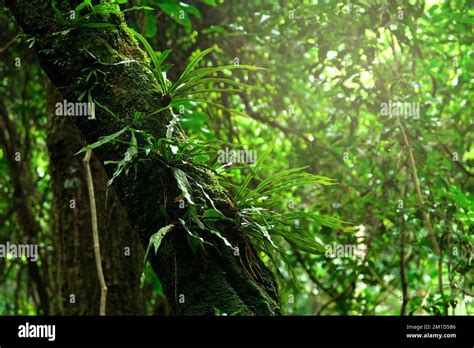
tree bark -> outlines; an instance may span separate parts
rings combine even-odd
[[[92,236],[89,200],[87,192],[86,179],[81,156],[74,156],[82,147],[84,143],[82,136],[71,118],[51,116],[49,120],[47,143],[50,156],[50,169],[53,195],[52,204],[52,213],[54,252],[57,269],[57,277],[59,303],[58,314],[75,315],[99,315],[100,289],[95,263]],[[131,229],[125,217],[123,209],[113,189],[109,189],[106,209],[106,185],[108,178],[100,161],[93,155],[90,165],[93,175],[100,240],[105,278],[108,289],[106,314],[111,315],[136,315],[145,313],[139,283],[144,252],[137,235]],[[56,88],[51,88],[50,98],[51,112],[54,113],[54,104],[61,99]]]
[[[142,62],[145,58],[125,23],[121,13],[94,16],[94,21],[112,23],[112,28],[71,28],[61,22],[52,9],[49,1],[34,0],[30,1],[10,0],[6,3],[26,34],[35,36],[35,50],[43,69],[59,89],[66,100],[75,102],[84,89],[77,86],[94,68],[106,74],[98,74],[98,83],[93,90],[94,99],[118,115],[118,120],[102,110],[97,110],[96,121],[78,116],[76,123],[89,143],[97,141],[100,137],[114,133],[127,125],[150,132],[156,139],[165,137],[166,128],[172,116],[167,112],[151,116],[145,116],[160,108],[160,94],[156,89],[153,74],[141,63],[115,64],[127,60]],[[247,239],[234,224],[223,224],[222,228],[229,241],[240,248],[237,256],[216,239],[213,243],[218,248],[209,248],[194,254],[186,244],[186,232],[177,227],[164,238],[157,256],[152,255],[151,260],[153,268],[162,282],[174,314],[213,315],[216,309],[228,313],[270,315],[279,314],[276,285],[273,276],[258,257]],[[121,175],[114,182],[114,187],[127,213],[128,219],[144,245],[148,245],[150,236],[169,223],[175,223],[186,212],[174,201],[181,193],[169,168],[163,164],[158,154],[151,153],[146,161],[138,161],[136,175]],[[207,182],[205,189],[225,215],[232,217],[235,213],[232,203],[211,173],[193,172],[192,167],[182,166],[182,170]],[[95,153],[102,160],[121,160],[127,145],[109,144],[96,148]],[[60,10],[67,14],[73,8],[72,1],[61,1]],[[173,136],[180,138],[185,137],[179,126]],[[133,116],[138,111],[143,117],[138,123]],[[107,168],[109,178],[113,173],[113,168]],[[92,59],[86,52],[92,53],[96,59]]]

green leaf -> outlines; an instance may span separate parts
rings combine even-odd
[[[324,246],[317,242],[308,238],[302,238],[298,236],[289,234],[285,234],[284,236],[285,240],[299,249],[306,252],[317,255],[324,254],[325,250]]]
[[[210,157],[207,155],[201,155],[203,154],[195,156],[193,158],[193,162],[196,163],[204,163],[208,161],[209,161]]]
[[[258,228],[266,239],[269,241],[274,248],[278,248],[277,247],[271,238],[266,227],[259,224],[255,222],[254,221],[254,225],[258,227]]]
[[[155,37],[155,36],[157,32],[157,25],[155,17],[153,12],[147,11],[145,14],[145,18],[146,22],[145,27],[145,35],[150,38]]]
[[[152,246],[153,246],[155,251],[155,255],[156,255],[161,244],[161,242],[165,235],[173,229],[174,225],[175,224],[171,224],[166,226],[159,229],[157,233],[154,234],[150,237],[149,244],[146,251],[144,259],[146,263],[146,261],[148,257],[149,252]]]
[[[191,21],[189,17],[189,11],[187,7],[181,5],[178,1],[174,2],[166,1],[159,1],[157,4],[161,10],[169,16],[173,20],[180,25],[184,26],[184,27],[188,33],[191,29]],[[184,17],[182,14],[184,11]],[[185,5],[189,7],[186,3]]]
[[[172,49],[169,49],[164,51],[159,54],[159,60],[161,66],[172,51]]]
[[[122,12],[126,13],[126,12],[138,10],[146,10],[151,11],[155,10],[151,7],[147,6],[132,6],[132,7],[122,10]]]
[[[142,43],[146,50],[149,56],[152,61],[154,68],[153,72],[158,81],[160,87],[163,94],[168,94],[167,82],[164,77],[161,67],[160,61],[158,56],[152,47],[146,39],[139,32],[133,31],[134,36]]]
[[[210,228],[209,231],[217,236],[222,240],[223,240],[224,244],[232,249],[234,249],[234,248],[230,242],[224,237],[222,236],[220,232],[212,228]]]
[[[209,54],[210,52],[214,51],[214,48],[209,48],[201,52],[188,63],[180,77],[177,82],[178,85],[181,81],[186,79],[186,78],[197,63],[203,59],[205,55]]]
[[[221,219],[225,217],[219,210],[213,209],[207,209],[202,216],[205,219]]]
[[[164,293],[163,287],[161,282],[154,271],[153,270],[150,264],[151,263],[146,263],[145,268],[141,276],[140,281],[140,287],[143,288],[147,280],[152,285],[153,289],[158,296],[164,298],[166,297]]]
[[[188,234],[187,240],[190,247],[194,254],[200,249],[198,248],[202,248],[205,243],[204,239],[193,233],[188,227],[183,219],[179,219],[180,222],[183,227]]]
[[[65,23],[67,22],[65,18],[62,14],[57,7],[57,0],[51,0],[51,6],[58,17],[63,23]]]
[[[185,198],[191,205],[195,205],[192,198],[192,189],[190,184],[184,172],[178,168],[173,168],[173,174],[177,182],[177,184],[182,193]]]
[[[204,230],[205,228],[205,226],[199,218],[197,212],[196,206],[194,205],[190,205],[189,210],[189,214],[190,212],[191,217],[201,230]]]
[[[84,0],[83,2],[76,6],[75,10],[74,10],[76,13],[77,14],[84,8],[87,6],[92,8],[91,0]]]
[[[223,34],[227,34],[228,32],[223,26],[219,25],[213,25],[208,28],[204,29],[203,32],[205,34],[218,33]]]
[[[203,2],[207,5],[214,7],[218,6],[217,5],[215,1],[216,0],[200,0]]]
[[[187,241],[189,246],[194,254],[196,254],[201,247],[202,249],[203,244],[200,238],[196,237],[195,235],[189,234],[187,236]]]
[[[128,127],[124,127],[124,128],[115,133],[112,134],[107,136],[101,137],[100,140],[92,144],[82,148],[79,152],[76,153],[76,155],[83,152],[93,149],[94,149],[111,141],[115,139],[128,130]]]
[[[131,132],[131,145],[127,150],[127,154],[128,152],[129,159],[131,159],[138,154],[138,145],[137,140],[135,134],[135,132]]]

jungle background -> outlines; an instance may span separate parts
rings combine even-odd
[[[124,12],[127,24],[142,35],[166,62],[164,69],[170,80],[177,81],[188,61],[208,48],[215,48],[198,63],[202,67],[243,64],[265,68],[261,70],[223,71],[223,76],[252,86],[244,89],[208,91],[205,103],[188,98],[180,102],[179,122],[191,140],[205,144],[194,159],[215,169],[233,187],[255,187],[266,178],[293,177],[290,169],[303,168],[304,172],[330,179],[324,184],[269,181],[270,189],[285,185],[270,198],[256,189],[257,206],[270,212],[293,214],[291,224],[285,233],[303,229],[320,248],[310,247],[307,242],[270,235],[272,247],[258,248],[259,258],[270,268],[277,282],[282,315],[469,315],[474,311],[473,230],[474,213],[473,194],[474,159],[472,110],[473,94],[473,9],[469,1],[420,1],[259,0],[249,1],[225,0],[126,0],[116,2]],[[0,19],[0,244],[26,242],[39,244],[40,257],[37,262],[9,257],[0,258],[0,311],[1,315],[72,314],[99,314],[100,286],[95,266],[86,178],[82,161],[84,153],[76,154],[86,143],[80,131],[68,117],[55,117],[54,104],[62,98],[40,66],[34,52],[35,38],[24,33],[2,0]],[[143,262],[146,249],[130,225],[115,192],[106,185],[111,178],[104,169],[105,158],[91,160],[94,181],[104,272],[108,288],[107,314],[178,314],[169,307],[164,279],[156,276],[149,263]],[[217,150],[255,151],[258,165],[230,165],[217,162]],[[381,112],[381,105],[391,102],[419,105],[419,114],[392,115]],[[238,314],[214,307],[214,315]],[[314,213],[314,220],[296,212]]]

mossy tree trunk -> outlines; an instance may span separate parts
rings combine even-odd
[[[52,214],[54,255],[57,273],[57,291],[58,305],[57,314],[78,315],[99,315],[100,287],[94,255],[90,209],[85,170],[82,161],[83,156],[74,156],[82,148],[84,141],[72,118],[51,116],[49,120],[47,143],[50,156],[50,169],[53,195],[52,204]],[[102,259],[106,283],[108,288],[106,312],[109,315],[132,315],[143,314],[144,308],[139,281],[143,265],[143,249],[137,236],[132,230],[125,218],[123,209],[113,189],[109,190],[106,204],[106,191],[107,175],[99,160],[93,155],[90,165],[93,175]],[[54,105],[61,99],[57,89],[52,88],[48,99],[54,116]]]
[[[62,23],[53,10],[49,1],[37,0],[7,0],[6,4],[26,33],[35,37],[35,49],[42,67],[66,100],[76,102],[80,94],[92,86],[78,85],[94,68],[97,73],[96,85],[92,90],[94,99],[114,112],[119,118],[115,118],[101,109],[96,110],[96,120],[80,117],[76,118],[76,123],[89,143],[97,141],[99,137],[111,134],[128,125],[149,131],[156,139],[165,137],[166,128],[172,117],[167,111],[149,117],[143,116],[138,123],[134,117],[136,111],[145,116],[160,108],[160,94],[155,87],[154,77],[144,65],[139,63],[115,64],[127,60],[142,62],[145,58],[129,30],[121,13],[116,13],[95,17],[93,21],[113,23],[114,27],[102,28],[72,28]],[[174,314],[197,315],[213,315],[216,309],[228,313],[270,315],[279,314],[278,298],[274,278],[258,257],[245,236],[232,224],[224,224],[222,229],[229,240],[240,249],[238,254],[214,239],[215,248],[211,247],[194,254],[186,243],[186,231],[176,228],[164,238],[157,256],[152,255],[151,263],[162,283]],[[185,212],[174,199],[181,195],[171,171],[156,154],[150,154],[146,161],[138,161],[136,174],[121,175],[114,182],[114,187],[134,230],[138,232],[143,244],[147,246],[151,235],[167,224],[176,222]],[[231,201],[211,174],[193,173],[204,177],[208,193],[227,216],[232,217],[235,213]],[[128,146],[109,143],[93,151],[101,160],[121,160]],[[59,10],[66,14],[77,5],[78,1],[60,1]],[[184,134],[178,127],[173,136],[183,138]],[[108,176],[112,176],[114,169],[108,166]],[[182,169],[191,173],[192,167]]]

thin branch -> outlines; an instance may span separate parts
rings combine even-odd
[[[444,251],[444,239],[446,235],[449,236],[449,229],[448,231],[440,237],[440,254],[438,260],[438,286],[440,294],[441,295],[444,307],[444,315],[449,315],[449,306],[448,302],[445,297],[444,287],[443,280],[443,273]],[[449,270],[449,266],[448,264],[448,268]]]
[[[401,219],[402,221],[402,227],[400,231],[401,235],[401,241],[400,239],[401,244],[400,249],[400,276],[402,288],[402,304],[400,312],[401,317],[406,315],[406,310],[408,303],[409,299],[408,290],[408,285],[406,275],[406,268],[408,260],[405,254],[405,248],[406,240],[404,219],[402,215]]]
[[[269,125],[281,131],[286,135],[292,134],[302,139],[307,142],[312,142],[308,137],[298,130],[293,128],[286,127],[283,125],[277,122],[261,116],[258,114],[253,112],[253,108],[251,107],[250,102],[248,96],[244,93],[239,93],[239,97],[240,96],[244,104],[247,111],[247,115],[256,120]]]
[[[319,310],[317,313],[318,316],[320,316],[325,309],[331,305],[331,304],[336,302],[345,295],[351,290],[351,288],[355,287],[354,284],[350,283],[343,291],[324,304]],[[359,275],[359,273],[358,272],[354,280],[356,280]]]
[[[402,122],[399,116],[397,116],[398,123],[403,137],[404,142],[408,152],[409,160],[409,165],[413,181],[414,181],[416,191],[416,195],[418,203],[422,212],[424,224],[428,231],[428,236],[435,252],[438,256],[440,253],[440,248],[432,227],[429,214],[425,207],[425,204],[420,186],[419,180],[417,175],[417,171],[413,153],[408,137]]]
[[[98,276],[101,288],[100,309],[100,315],[104,316],[106,312],[106,305],[107,287],[105,281],[102,265],[100,250],[99,237],[97,219],[97,215],[95,197],[94,189],[91,171],[90,166],[90,160],[92,152],[90,149],[86,153],[83,161],[86,173],[91,212],[91,218],[93,238],[95,259]]]
[[[332,297],[335,297],[336,295],[332,290],[325,287],[314,275],[311,271],[306,265],[304,260],[301,254],[296,248],[292,248],[294,254],[301,265],[303,269],[311,280],[322,290]]]
[[[443,255],[442,250],[441,248],[440,253],[438,260],[438,286],[440,294],[441,295],[444,306],[444,315],[448,315],[448,309],[449,307],[446,301],[445,296],[443,285]]]
[[[16,41],[19,35],[15,35],[12,39],[7,42],[4,46],[0,47],[0,53],[2,53],[11,45]]]

